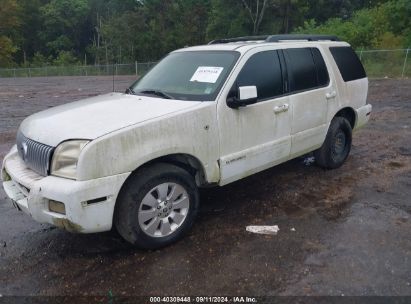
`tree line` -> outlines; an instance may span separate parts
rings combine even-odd
[[[0,67],[94,64],[103,64],[150,61],[157,60],[172,50],[186,46],[202,44],[214,39],[249,35],[295,33],[306,33],[335,34],[352,44],[356,48],[390,48],[409,47],[411,43],[411,1],[407,0],[159,0],[0,0]]]

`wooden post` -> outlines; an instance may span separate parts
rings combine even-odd
[[[410,49],[407,49],[406,54],[404,61],[402,73],[402,78],[404,78],[405,74],[405,72],[407,64],[408,54]]]

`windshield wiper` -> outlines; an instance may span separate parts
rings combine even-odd
[[[126,89],[125,94],[135,95],[135,94],[134,90],[130,87]]]
[[[157,90],[145,90],[138,92],[138,93],[154,95],[160,97],[167,99],[174,99],[174,97],[164,92]]]

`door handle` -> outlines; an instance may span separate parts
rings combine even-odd
[[[289,107],[289,105],[287,104],[282,104],[284,105],[276,106],[274,108],[274,113],[277,114],[288,111]]]
[[[337,94],[336,95],[336,91],[331,91],[333,92],[326,93],[326,99],[330,99],[335,98]]]

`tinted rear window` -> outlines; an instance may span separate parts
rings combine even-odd
[[[283,85],[280,62],[277,51],[264,51],[254,55],[246,62],[237,79],[237,84],[239,87],[244,86],[256,86],[259,100],[269,99],[283,94]]]
[[[295,49],[288,49],[284,50],[285,57],[289,75],[290,77],[290,88],[291,92],[301,91],[317,87],[317,73],[312,54],[310,48],[297,48]]]
[[[330,47],[330,50],[345,82],[361,79],[366,77],[366,73],[358,57],[354,51],[351,47]]]

